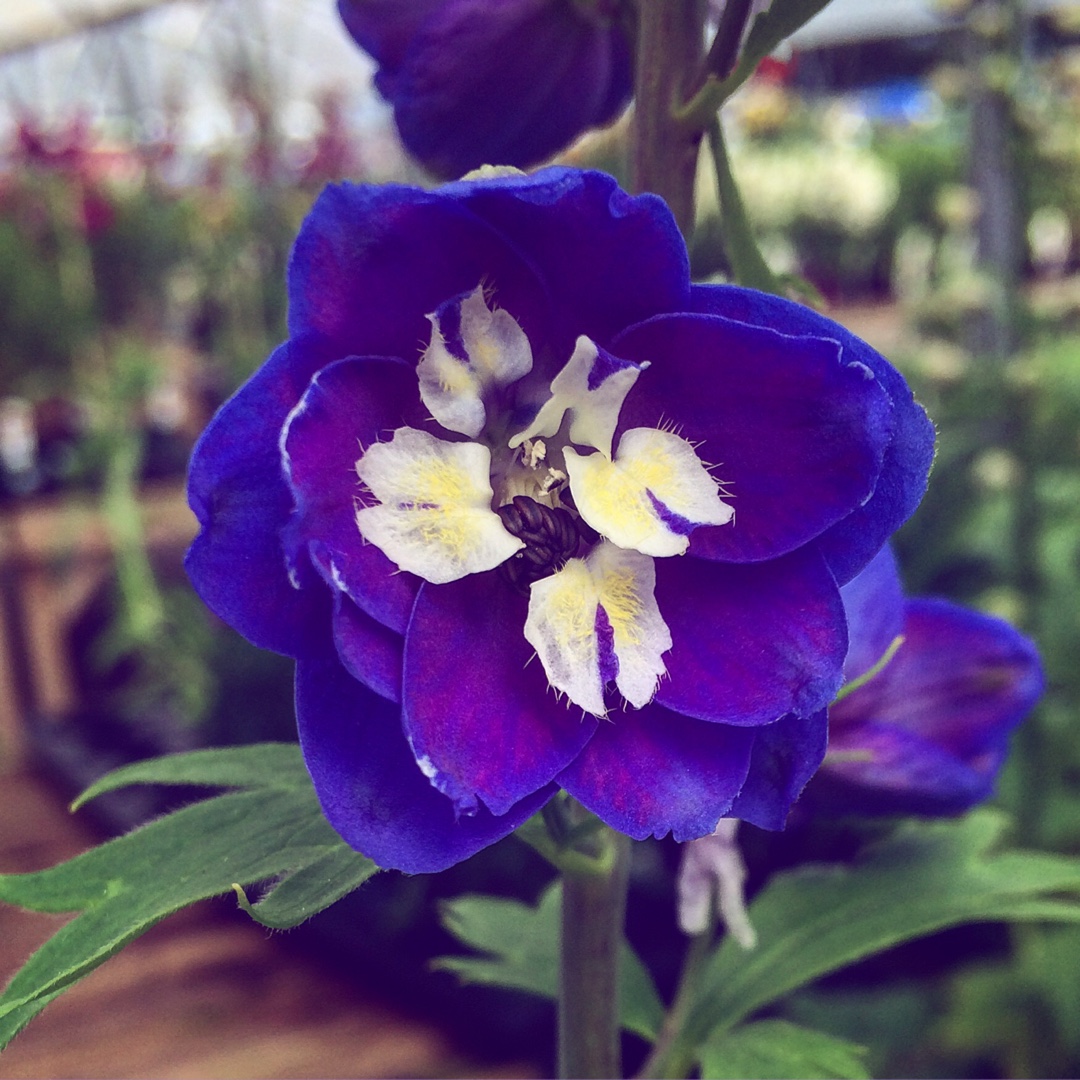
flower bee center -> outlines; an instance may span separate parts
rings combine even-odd
[[[565,509],[548,507],[527,496],[517,495],[508,503],[498,508],[497,512],[506,530],[526,545],[499,567],[509,582],[521,593],[527,594],[532,583],[557,571],[576,553],[581,542],[595,543],[598,537],[585,523]]]

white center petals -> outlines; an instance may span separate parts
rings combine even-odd
[[[532,584],[524,634],[537,652],[550,684],[585,711],[599,717],[605,716],[604,686],[613,681],[628,703],[639,708],[651,701],[665,668],[661,655],[672,647],[672,639],[654,598],[655,574],[652,558],[602,541],[585,559],[573,558],[555,573]]]
[[[428,317],[432,325],[432,340],[420,359],[418,370],[421,399],[433,417],[445,428],[475,438],[483,429],[487,418],[485,400],[493,389],[511,384],[526,375],[532,368],[532,352],[527,336],[508,311],[489,309],[482,288],[478,286],[474,291],[446,302]]]
[[[512,438],[509,443],[512,449],[531,439],[554,436],[559,430],[566,412],[571,411],[571,421],[568,433],[569,440],[580,445],[593,447],[610,459],[612,440],[624,400],[640,374],[648,365],[621,360],[595,345],[588,337],[580,336],[570,359],[555,377],[550,386],[551,395],[541,408],[530,426]]]
[[[732,520],[734,510],[720,499],[718,485],[697,456],[690,442],[670,432],[647,428],[633,428],[622,435],[614,461],[600,454],[580,455],[570,446],[563,451],[573,500],[583,519],[596,531],[619,546],[659,558],[683,554],[689,546],[689,535],[697,525],[722,525]]]
[[[505,529],[498,514],[491,509],[493,493],[490,481],[490,451],[479,443],[451,443],[414,428],[399,428],[389,442],[372,444],[356,464],[356,472],[380,505],[360,508],[356,514],[357,525],[364,538],[381,549],[398,567],[433,583],[444,583],[497,567],[525,545]]]

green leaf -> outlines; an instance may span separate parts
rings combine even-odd
[[[311,784],[298,745],[291,743],[263,743],[222,749],[207,749],[171,755],[140,762],[114,770],[100,779],[78,797],[72,805],[73,811],[101,794],[136,784],[189,785],[252,789],[263,788],[303,791],[309,789]]]
[[[37,873],[0,876],[0,900],[34,910],[50,912],[82,912],[44,944],[17,973],[0,997],[0,1047],[4,1046],[50,1000],[166,916],[201,899],[230,892],[234,884],[246,885],[281,877],[285,878],[256,908],[272,926],[289,926],[328,905],[374,872],[371,862],[347,847],[324,818],[310,783],[303,790],[265,789],[221,795],[184,808],[55,867]]]
[[[263,925],[275,929],[286,929],[297,925],[353,891],[375,874],[379,869],[374,862],[360,855],[342,842],[309,864],[298,869],[280,880],[253,906],[237,883],[239,903],[250,916]]]
[[[950,926],[973,921],[1004,920],[1080,921],[1080,859],[1022,851],[994,851],[1007,822],[1003,814],[985,809],[957,821],[908,822],[861,861],[850,867],[805,867],[775,877],[751,905],[749,914],[758,936],[758,947],[748,952],[727,939],[712,957],[701,981],[683,1036],[686,1045],[695,1046],[732,1026],[751,1013],[814,979],[899,943]]]
[[[738,186],[732,173],[720,121],[717,116],[710,127],[709,142],[716,179],[722,226],[723,246],[736,284],[783,296],[782,286],[772,273],[758,247]]]
[[[706,1041],[699,1052],[702,1080],[790,1080],[797,1077],[806,1080],[866,1080],[869,1076],[863,1060],[867,1052],[866,1048],[826,1034],[779,1020],[767,1020],[738,1027]]]
[[[474,895],[460,897],[443,904],[443,922],[448,931],[465,944],[489,955],[484,957],[445,956],[435,960],[434,967],[456,973],[463,981],[512,988],[554,999],[558,996],[559,968],[558,948],[561,918],[561,884],[557,881],[544,892],[536,908],[514,901]],[[623,1028],[651,1041],[656,1038],[665,1011],[649,974],[628,943],[624,943],[620,964],[620,1006]]]
[[[746,38],[734,71],[720,86],[720,101],[725,100],[752,75],[758,64],[778,47],[782,41],[799,29],[826,6],[830,0],[772,0],[770,7],[757,15]]]

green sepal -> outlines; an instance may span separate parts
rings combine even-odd
[[[766,1020],[733,1028],[708,1039],[699,1049],[700,1080],[785,1080],[796,1077],[806,1080],[868,1080],[870,1075],[865,1064],[866,1048],[839,1038],[779,1020]]]
[[[454,972],[462,981],[511,988],[553,999],[557,998],[559,979],[558,945],[560,938],[562,888],[559,881],[546,888],[536,907],[510,900],[476,895],[465,895],[442,904],[442,923],[458,940],[486,956],[443,956],[432,962],[436,968]],[[647,970],[629,944],[624,942],[620,962],[620,1010],[622,1027],[650,1041],[654,1040],[663,1020],[664,1007]]]

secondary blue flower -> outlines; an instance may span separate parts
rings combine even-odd
[[[848,618],[851,643],[844,674],[851,680],[870,670],[897,636],[903,634],[903,643],[883,670],[831,709],[829,752],[813,791],[833,808],[864,813],[956,814],[988,798],[1006,754],[1009,735],[1035,704],[1045,685],[1036,646],[1004,621],[942,600],[903,598],[892,552],[885,548],[842,592]]]
[[[612,122],[628,103],[632,87],[632,57],[626,26],[630,8],[624,0],[601,0],[586,16],[585,6],[568,0],[339,0],[339,11],[350,34],[379,64],[375,85],[391,106],[405,148],[437,176],[454,177],[485,164],[527,167],[552,157],[586,130]]]
[[[615,828],[633,836],[707,836],[725,814],[777,829],[825,751],[827,706],[840,686],[848,635],[838,585],[864,566],[921,498],[932,454],[933,430],[900,377],[878,354],[835,324],[793,303],[741,289],[690,284],[686,249],[667,207],[655,196],[628,197],[608,175],[555,168],[532,175],[497,173],[427,191],[406,187],[331,186],[317,201],[295,244],[289,279],[291,336],[211,422],[193,456],[189,496],[202,526],[187,566],[207,604],[255,643],[296,657],[300,742],[327,816],[345,839],[383,865],[415,872],[442,869],[512,831],[561,786]]]

